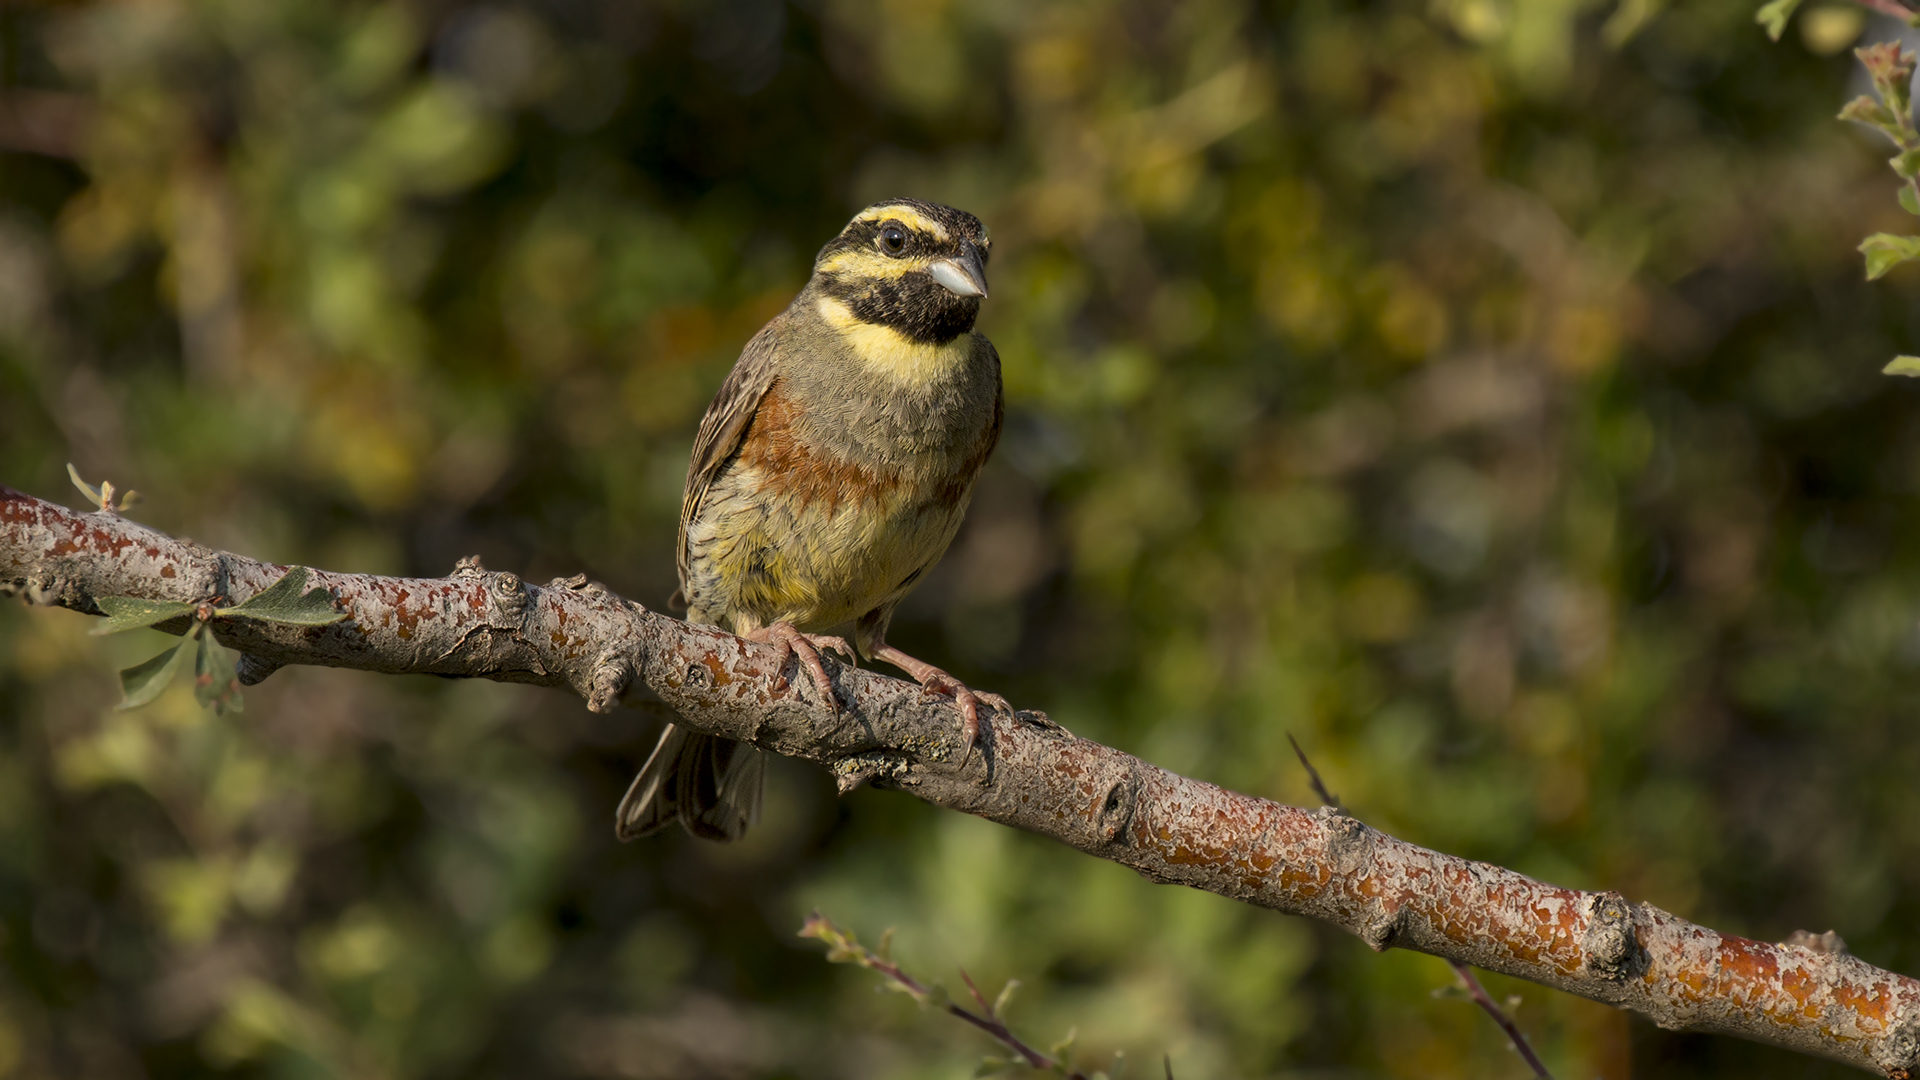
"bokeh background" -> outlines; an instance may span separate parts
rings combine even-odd
[[[982,326],[1004,356],[1009,423],[960,540],[896,621],[896,642],[1085,735],[1239,790],[1311,804],[1290,731],[1356,813],[1403,838],[1573,886],[1617,889],[1721,930],[1768,939],[1833,928],[1872,963],[1920,974],[1920,396],[1877,369],[1920,343],[1913,270],[1867,285],[1855,244],[1874,229],[1906,230],[1880,140],[1832,119],[1857,86],[1848,47],[1896,28],[1815,0],[1776,46],[1753,23],[1756,0],[1373,0],[1032,3],[1015,0],[418,1],[101,0],[0,7],[0,482],[74,504],[64,465],[145,493],[138,520],[255,556],[348,571],[441,575],[467,553],[535,580],[582,571],[657,606],[673,588],[672,536],[691,431],[741,344],[802,285],[814,251],[869,200],[911,194],[975,211],[997,238]],[[1437,961],[1136,876],[1045,842],[879,791],[836,799],[824,774],[782,762],[760,828],[734,847],[669,835],[617,845],[611,814],[659,719],[591,715],[571,696],[489,684],[288,669],[247,694],[244,714],[213,718],[181,686],[141,712],[114,712],[114,670],[158,651],[157,635],[91,639],[84,616],[5,605],[0,623],[0,1077],[967,1077],[992,1046],[794,937],[816,907],[948,986],[1022,979],[1014,1023],[1043,1046],[1073,1030],[1089,1067],[1125,1051],[1135,1076],[1226,1077],[1522,1077],[1524,1068]],[[1672,1035],[1604,1007],[1494,978],[1559,1077],[1841,1077],[1839,1068],[1727,1039]]]

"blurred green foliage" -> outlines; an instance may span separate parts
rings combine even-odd
[[[1920,339],[1911,272],[1863,282],[1859,238],[1906,227],[1874,133],[1832,119],[1858,80],[1847,46],[1896,32],[1852,7],[1811,4],[1772,45],[1748,0],[1319,0],[1112,4],[803,0],[325,3],[314,0],[109,0],[0,6],[0,480],[49,498],[70,497],[62,466],[143,490],[142,521],[249,555],[343,571],[444,574],[466,553],[534,580],[583,570],[650,604],[671,591],[673,526],[692,427],[743,342],[803,283],[812,252],[870,199],[905,194],[958,204],[990,223],[997,253],[982,324],[1006,360],[1009,426],[957,546],[896,622],[898,644],[1092,737],[1240,791],[1307,801],[1289,730],[1356,813],[1403,838],[1576,886],[1613,888],[1723,930],[1767,938],[1832,927],[1872,963],[1920,973],[1920,546],[1920,401],[1878,367]],[[1027,981],[1012,1023],[1045,1042],[1077,1025],[1086,1060],[1172,1058],[1180,1077],[1522,1076],[1520,1064],[1436,961],[1178,888],[892,793],[834,794],[813,769],[775,769],[765,822],[740,846],[613,841],[612,811],[654,724],[527,688],[291,669],[250,691],[244,716],[203,711],[183,681],[142,711],[114,711],[113,673],[160,648],[152,631],[94,639],[81,615],[0,608],[0,1076],[960,1077],[991,1049],[977,1034],[887,995],[793,935],[812,908],[872,937],[888,925],[912,969]],[[1726,1039],[1674,1036],[1593,1004],[1492,979],[1561,1077],[1841,1076],[1838,1068]]]

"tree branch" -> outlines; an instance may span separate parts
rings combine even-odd
[[[1723,935],[1622,896],[1556,887],[1499,867],[1434,852],[1380,833],[1334,808],[1306,811],[1182,777],[1105,746],[1072,736],[1037,712],[982,720],[982,749],[962,765],[959,712],[911,684],[827,661],[843,705],[829,708],[804,677],[775,692],[775,649],[652,612],[577,578],[536,587],[468,561],[446,579],[410,579],[314,572],[308,584],[329,590],[348,621],[310,629],[229,619],[212,626],[220,641],[243,652],[242,681],[255,683],[286,663],[476,677],[568,688],[604,713],[624,699],[658,695],[694,730],[735,738],[828,767],[844,792],[868,782],[1054,839],[1163,881],[1346,927],[1377,950],[1400,947],[1528,980],[1640,1013],[1666,1028],[1729,1034],[1830,1058],[1906,1080],[1920,1063],[1920,982],[1847,955],[1836,939],[1806,936],[1778,945]],[[220,594],[237,603],[274,582],[287,568],[175,540],[108,511],[81,514],[0,486],[0,591],[23,594],[28,602],[98,614],[103,595],[198,602]]]
[[[1514,1022],[1491,997],[1466,963],[1449,961],[1457,979],[1472,1001],[1482,1009],[1507,1037],[1510,1043],[1526,1062],[1536,1077],[1542,1080],[1553,1080],[1551,1074]],[[1294,736],[1289,732],[1287,736],[1289,743],[1308,776],[1311,788],[1326,806],[1344,810],[1337,796],[1332,794]]]

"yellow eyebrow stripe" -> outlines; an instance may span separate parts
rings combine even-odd
[[[948,231],[943,224],[918,212],[910,207],[899,205],[887,205],[873,208],[861,214],[855,221],[860,222],[894,219],[912,229],[924,232],[941,241],[950,239]]]
[[[867,248],[862,247],[836,253],[816,266],[816,273],[833,273],[850,270],[866,278],[897,278],[916,270],[925,270],[931,261],[925,258],[889,258]]]

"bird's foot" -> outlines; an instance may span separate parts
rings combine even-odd
[[[943,670],[911,656],[892,646],[881,644],[872,654],[874,659],[885,661],[907,672],[929,692],[951,696],[963,715],[963,755],[960,765],[966,765],[977,740],[980,726],[979,711],[982,704],[1011,716],[1016,715],[1012,707],[1001,695],[971,689]]]
[[[842,637],[802,633],[789,622],[778,622],[744,635],[748,640],[772,644],[778,649],[777,667],[780,673],[776,678],[775,691],[783,691],[790,685],[785,673],[787,662],[797,655],[810,672],[817,689],[827,706],[837,712],[838,704],[834,689],[819,656],[822,650],[838,652],[852,665],[855,655],[850,645]]]

